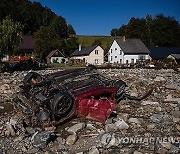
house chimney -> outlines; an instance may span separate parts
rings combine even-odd
[[[126,40],[125,36],[123,36],[123,42],[127,41]]]
[[[79,44],[79,51],[81,51],[81,44]]]

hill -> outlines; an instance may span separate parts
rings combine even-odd
[[[84,47],[90,46],[96,41],[100,42],[103,44],[101,45],[104,50],[107,51],[108,51],[115,37],[111,36],[90,36],[80,35],[76,35],[76,36],[78,39],[78,43],[82,45]],[[117,38],[121,38],[120,36]]]

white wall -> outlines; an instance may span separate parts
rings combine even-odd
[[[96,46],[98,47],[96,48],[87,56],[75,56],[71,58],[76,59],[83,59],[81,60],[85,59],[85,61],[87,64],[100,65],[104,63],[104,48],[103,50],[100,46]],[[95,50],[98,50],[98,54],[95,54]]]
[[[115,40],[114,40],[108,52],[108,62],[113,63],[120,63],[120,60],[122,64],[124,60],[124,53],[123,52]]]
[[[124,53],[116,41],[114,39],[114,41],[111,46],[108,52],[108,62],[113,63],[126,64],[128,60],[129,65],[131,62],[132,64],[132,59],[134,59],[134,63],[136,63],[139,58],[140,60],[140,56],[142,56],[141,54],[135,55],[124,54]],[[148,55],[150,54],[145,54],[147,55],[143,55],[145,59],[150,59],[152,58]]]

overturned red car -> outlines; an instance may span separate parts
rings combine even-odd
[[[66,122],[68,120],[75,117],[81,117],[98,121],[104,123],[108,117],[112,114],[116,107],[117,103],[121,100],[125,98],[131,99],[140,100],[149,95],[153,90],[148,91],[145,95],[139,98],[134,97],[129,95],[125,92],[126,83],[121,80],[111,80],[105,77],[98,73],[97,69],[93,66],[89,66],[86,68],[66,69],[55,73],[45,75],[41,75],[37,73],[33,72],[28,73],[24,78],[23,83],[21,86],[22,92],[18,93],[16,99],[14,101],[17,105],[22,107],[27,114],[31,115],[35,122],[52,123],[55,125]]]

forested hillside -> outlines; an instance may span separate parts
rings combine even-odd
[[[154,17],[154,19],[151,15],[147,15],[146,18],[131,18],[127,25],[123,25],[119,28],[115,28],[111,30],[111,36],[121,36],[125,35],[128,38],[139,38],[149,47],[159,46],[168,47],[180,47],[180,25],[178,21],[176,21],[176,19],[172,17],[167,17],[162,14],[159,14]]]
[[[37,54],[38,56],[39,54],[41,58],[46,56],[50,51],[57,48],[61,50],[65,55],[69,55],[72,52],[78,47],[77,38],[73,37],[71,37],[72,34],[76,34],[74,29],[72,25],[68,24],[67,23],[65,19],[61,16],[56,15],[55,13],[48,8],[47,7],[43,7],[39,2],[32,2],[28,0],[0,0],[0,30],[1,28],[0,37],[1,38],[0,43],[1,51],[2,51],[15,50],[10,47],[3,48],[4,46],[8,46],[8,44],[2,45],[3,42],[8,42],[4,40],[4,36],[8,36],[3,32],[3,21],[4,22],[6,26],[11,24],[12,25],[16,25],[21,25],[21,29],[22,35],[29,34],[33,35],[34,37],[34,41]],[[11,26],[12,28],[9,28],[9,30],[13,30],[13,27],[13,26]],[[15,34],[12,31],[11,34]],[[71,46],[68,45],[71,44]],[[14,22],[13,24],[11,23]]]

